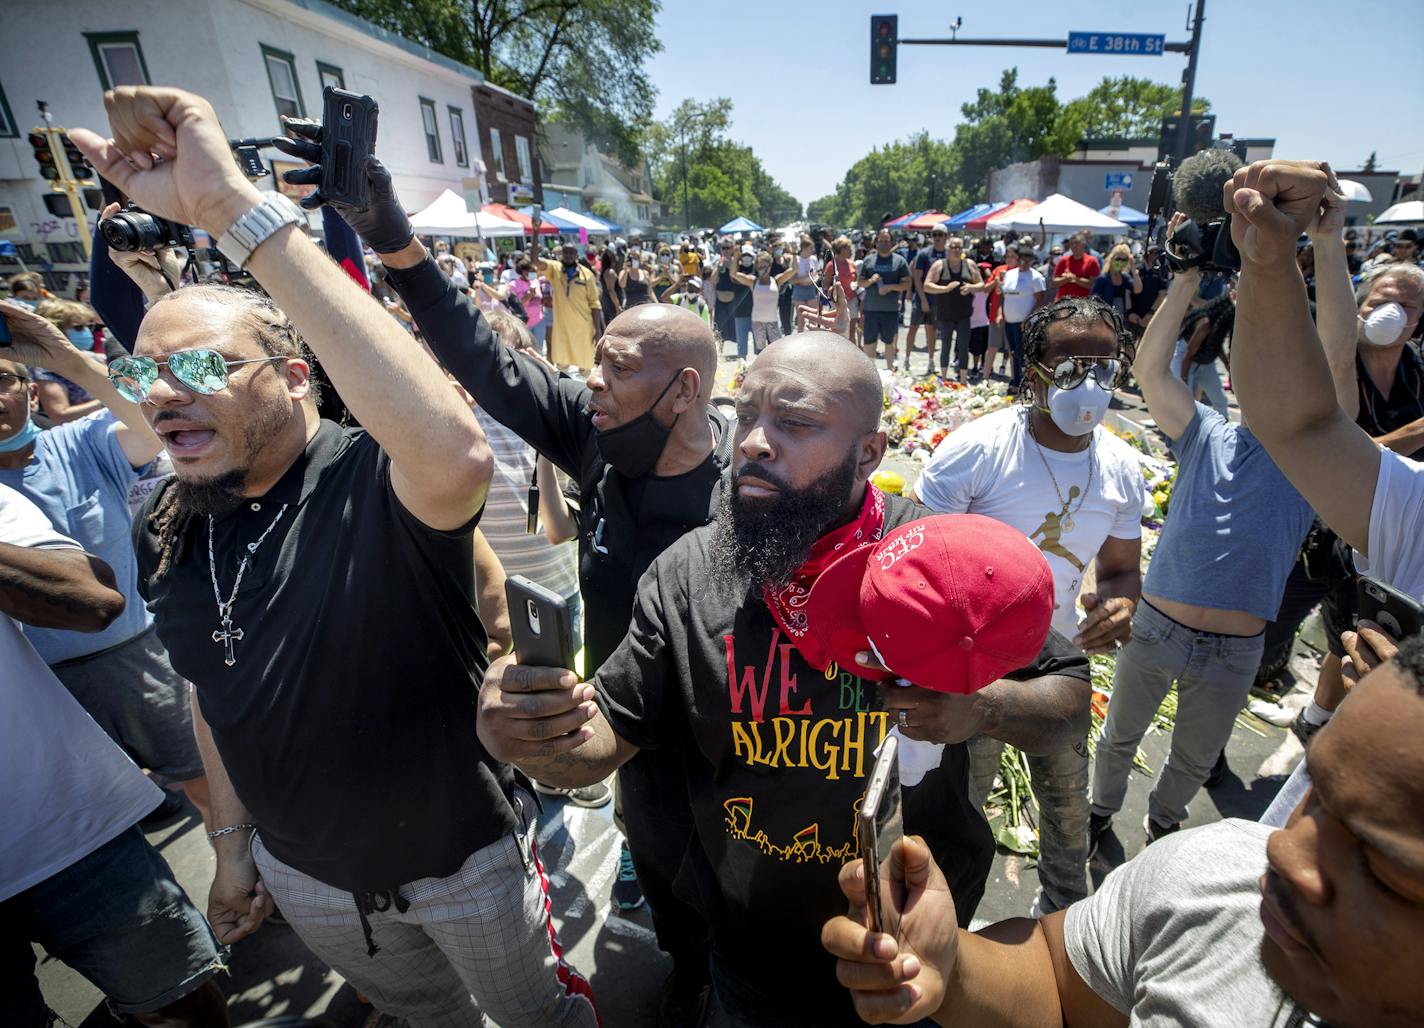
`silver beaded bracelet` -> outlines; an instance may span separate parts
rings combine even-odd
[[[244,823],[225,827],[215,830],[207,832],[207,836],[210,840],[245,829],[255,829],[255,824],[249,823]]]

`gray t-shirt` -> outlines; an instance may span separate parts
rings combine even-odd
[[[880,286],[893,286],[910,277],[910,268],[905,258],[897,252],[893,252],[882,258],[876,251],[869,254],[860,264],[859,272],[861,279],[869,279],[878,273],[881,277],[879,283],[866,289],[862,295],[863,309],[867,311],[897,311],[902,294],[893,292],[882,294],[878,291]]]
[[[1258,914],[1260,896],[1257,882],[1266,865],[1265,844],[1273,829],[1258,823],[1232,819],[1177,834],[1156,843],[1111,873],[1094,895],[1067,909],[1064,944],[1075,970],[1100,998],[1129,1017],[1132,1026],[1230,1025],[1234,1028],[1284,1028],[1290,1021],[1296,1005],[1266,973],[1258,954],[1265,933]]]

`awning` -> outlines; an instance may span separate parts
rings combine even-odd
[[[1147,214],[1129,206],[1120,206],[1117,210],[1116,219],[1129,226],[1145,225],[1150,218]],[[1099,213],[1110,217],[1114,217],[1113,210],[1110,206],[1099,209]]]
[[[1123,222],[1100,213],[1060,193],[1054,193],[1041,203],[1012,212],[1006,212],[990,220],[990,228],[1002,226],[1010,231],[1025,232],[1041,231],[1052,234],[1061,234],[1087,230],[1098,233],[1119,232],[1128,228]]]
[[[907,223],[904,227],[909,230],[921,231],[930,230],[941,225],[948,219],[948,215],[938,211],[927,211]]]
[[[525,235],[532,235],[533,227],[532,218],[516,209],[499,203],[487,203],[482,208],[483,212],[520,224],[524,228]],[[557,234],[557,228],[551,224],[541,222],[540,235],[552,235]]]
[[[952,227],[961,225],[972,218],[989,213],[1003,205],[985,203],[978,203],[946,219],[945,226]]]
[[[902,228],[925,212],[923,211],[913,211],[884,223],[882,227],[895,229]]]
[[[609,228],[607,224],[585,213],[573,211],[565,207],[558,207],[545,212],[544,216],[572,226],[571,231],[575,231],[580,229],[597,234],[609,234]]]
[[[410,218],[412,228],[419,233],[473,238],[478,236],[493,237],[522,237],[525,233],[524,228],[518,223],[483,212],[470,212],[463,198],[446,188],[436,200]]]
[[[541,219],[544,225],[551,226],[559,232],[577,232],[581,226],[569,220],[555,216],[550,210],[541,211]],[[532,218],[533,207],[519,208],[519,213]]]
[[[963,227],[972,231],[981,231],[986,229],[990,221],[998,219],[1007,215],[1011,216],[1023,210],[1036,206],[1036,201],[1024,198],[1020,198],[1010,202],[1001,204],[994,209],[974,217],[965,223]]]
[[[743,232],[761,232],[764,228],[745,217],[738,217],[722,226],[717,232],[724,234]]]

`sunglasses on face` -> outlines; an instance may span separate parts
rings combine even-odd
[[[9,372],[0,372],[0,392],[6,392],[20,388],[25,383],[29,381],[28,377],[14,374]]]
[[[1041,363],[1036,365],[1040,374],[1060,389],[1069,390],[1081,385],[1091,372],[1099,386],[1109,389],[1116,389],[1126,377],[1126,364],[1121,359],[1096,357],[1064,357],[1051,368]]]
[[[143,403],[157,379],[161,368],[167,367],[177,381],[194,392],[206,395],[215,394],[228,386],[231,367],[289,359],[285,357],[270,357],[241,360],[228,360],[214,350],[200,348],[175,352],[162,361],[147,357],[126,356],[116,358],[108,365],[108,375],[116,390],[126,399],[135,403]]]

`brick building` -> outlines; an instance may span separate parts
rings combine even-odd
[[[535,107],[531,101],[487,82],[471,87],[485,168],[484,175],[487,200],[519,207],[534,203],[544,206],[542,175],[536,138],[537,120]]]

